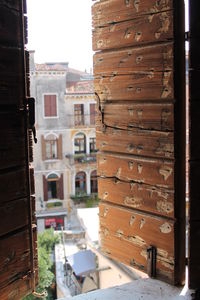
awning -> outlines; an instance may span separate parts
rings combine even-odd
[[[77,276],[83,275],[87,275],[88,274],[95,271],[96,269],[95,254],[90,250],[86,250],[84,251],[80,251],[72,255],[67,257],[68,262]]]

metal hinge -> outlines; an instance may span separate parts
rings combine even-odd
[[[27,99],[28,108],[29,116],[29,129],[31,129],[33,134],[34,142],[37,143],[36,131],[35,126],[35,99],[32,97],[28,98]]]
[[[186,33],[185,31],[185,41],[189,41],[191,37],[190,32],[191,31],[187,31]]]
[[[147,273],[149,277],[154,278],[156,277],[156,263],[157,251],[156,247],[152,246],[151,246],[147,248]]]

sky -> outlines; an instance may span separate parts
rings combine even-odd
[[[29,41],[28,46],[28,50],[35,50],[35,59],[36,63],[53,62],[69,62],[69,67],[84,71],[85,69],[89,72],[92,67],[92,31],[91,10],[92,0],[27,0],[28,18]]]
[[[83,71],[87,70],[89,73],[92,66],[92,58],[93,54],[92,49],[92,35],[91,6],[93,2],[92,0],[27,0],[29,29],[29,39],[28,50],[35,50],[35,60],[37,63],[50,62],[69,62],[69,67]],[[185,0],[187,6],[188,0]],[[188,23],[186,20],[186,28]]]

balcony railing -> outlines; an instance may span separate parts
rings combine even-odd
[[[82,154],[66,155],[66,158],[70,159],[69,160],[69,164],[71,165],[78,164],[95,163],[96,161],[96,151],[95,153],[87,154]]]
[[[85,127],[94,127],[95,125],[95,114],[85,114],[81,115],[66,115],[67,125],[68,128]]]

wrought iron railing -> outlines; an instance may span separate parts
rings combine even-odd
[[[71,154],[64,156],[69,159],[69,163],[70,165],[77,164],[78,164],[95,163],[96,161],[96,152],[89,154],[77,154],[71,155]]]
[[[95,114],[84,114],[82,115],[66,115],[67,126],[68,128],[81,127],[95,127]]]

